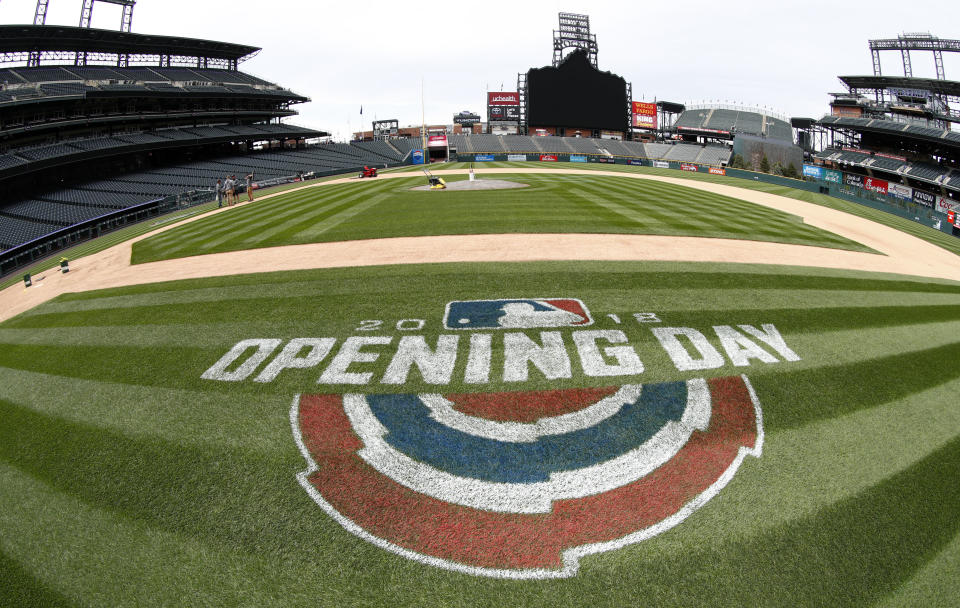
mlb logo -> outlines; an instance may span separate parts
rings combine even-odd
[[[571,298],[519,298],[511,299],[460,301],[448,302],[444,317],[444,325],[445,329],[464,330],[497,329],[525,329],[587,326],[592,324],[593,320],[586,306],[580,300]]]

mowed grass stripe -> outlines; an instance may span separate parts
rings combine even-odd
[[[372,208],[378,205],[387,199],[387,195],[381,193],[370,197],[363,202],[355,205],[297,232],[290,237],[294,241],[309,242],[316,237],[330,230],[362,213],[368,212]],[[275,231],[270,234],[277,234]]]
[[[176,443],[207,446],[214,450],[223,447],[243,449],[251,453],[285,453],[289,428],[265,428],[262,423],[290,401],[288,395],[226,394],[202,390],[166,388],[129,383],[117,383],[0,367],[0,400],[37,413],[133,436],[152,436]],[[241,408],[245,415],[236,415]]]
[[[175,235],[163,250],[170,254],[192,246],[200,245],[209,250],[216,250],[217,246],[238,239],[237,247],[244,244],[244,236],[254,240],[261,231],[281,223],[288,218],[294,218],[294,222],[304,221],[304,217],[317,217],[346,205],[362,197],[364,193],[350,193],[347,189],[336,192],[332,192],[323,205],[317,205],[317,195],[311,192],[295,193],[285,200],[261,207],[243,207],[234,212],[244,212],[235,216],[221,218],[218,226],[198,226],[196,231]],[[204,220],[217,220],[216,216]]]
[[[602,586],[618,579],[619,585],[640,584],[645,598],[655,597],[657,606],[688,606],[707,602],[714,605],[785,606],[858,605],[871,604],[894,591],[942,550],[960,530],[960,486],[949,481],[960,473],[960,441],[958,437],[910,467],[849,498],[802,519],[756,536],[700,545],[689,543],[685,552],[666,555],[657,550],[667,540],[660,536],[638,546],[628,561],[619,555],[602,554],[595,561],[597,568],[609,568],[609,574],[578,581],[578,591],[583,595],[603,594]],[[705,509],[722,508],[722,499],[710,503]],[[944,586],[955,589],[955,582]]]
[[[956,438],[960,427],[960,409],[942,407],[960,387],[960,381],[956,380],[876,407],[817,421],[798,428],[771,432],[765,436],[763,457],[746,463],[752,474],[737,478],[736,490],[725,497],[726,507],[705,515],[691,524],[685,546],[664,546],[663,552],[676,554],[684,551],[687,543],[709,545],[720,539],[732,540],[751,536],[815,514],[822,509],[851,497],[914,465]],[[779,403],[766,400],[765,409],[778,407]],[[728,509],[736,510],[738,517],[730,517]],[[817,491],[797,491],[798,488],[815,488]]]
[[[658,215],[664,231],[682,235],[684,225],[697,224],[706,229],[717,231],[732,237],[754,240],[778,240],[785,233],[801,242],[857,250],[865,250],[862,246],[842,237],[807,225],[798,217],[750,203],[720,195],[702,196],[707,193],[690,189],[673,187],[657,182],[651,182],[651,186],[641,189],[623,179],[611,179],[609,187],[612,191],[644,196],[635,198],[626,208],[640,207],[643,214]],[[655,200],[666,200],[677,204],[668,206],[658,206]],[[598,201],[603,201],[602,190],[594,195]],[[683,190],[687,190],[686,195],[681,194]]]
[[[233,224],[234,228],[248,225],[249,222],[283,213],[289,209],[300,209],[312,205],[322,191],[330,200],[349,195],[351,191],[348,184],[338,184],[317,189],[309,188],[262,200],[255,201],[253,205],[247,205],[213,216],[205,218],[178,228],[176,232],[184,238],[189,239],[209,235],[214,235],[227,228],[224,224]],[[162,241],[171,238],[167,232],[152,238]]]

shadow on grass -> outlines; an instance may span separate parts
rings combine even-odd
[[[45,587],[34,575],[24,568],[21,564],[4,553],[0,551],[0,606],[18,607],[37,606],[56,608],[69,608],[77,605],[58,593]]]
[[[696,605],[708,598],[711,605],[738,606],[829,606],[873,604],[898,588],[948,544],[960,531],[960,437],[907,469],[850,498],[833,505],[808,518],[786,525],[774,532],[708,549],[691,548],[691,553],[667,558],[653,558],[631,563],[630,573],[615,573],[633,581],[636,597],[657,596],[660,605]]]
[[[290,458],[277,458],[238,451],[205,450],[152,438],[136,438],[51,416],[47,416],[0,399],[0,459],[55,488],[89,504],[171,532],[204,537],[221,544],[258,554],[267,551],[282,553],[293,550],[320,563],[326,561],[322,539],[339,526],[321,516],[294,476],[305,467],[290,436]]]
[[[797,427],[818,420],[831,418],[874,407],[930,389],[960,377],[960,342],[938,347],[830,367],[778,372],[770,375],[752,375],[751,379],[762,399],[764,406],[764,423],[770,431]]]

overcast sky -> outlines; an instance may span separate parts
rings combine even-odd
[[[448,125],[457,111],[471,110],[485,118],[485,91],[516,91],[517,73],[552,62],[552,34],[560,11],[588,14],[598,41],[598,65],[631,81],[635,100],[665,100],[685,103],[726,102],[765,107],[788,116],[820,116],[828,110],[828,93],[843,90],[836,76],[873,73],[867,41],[904,32],[928,32],[943,38],[960,39],[960,3],[953,0],[747,1],[621,2],[580,0],[520,2],[411,2],[397,1],[317,2],[305,0],[139,0],[134,11],[133,32],[194,37],[254,45],[264,49],[240,68],[312,99],[296,108],[301,114],[286,122],[329,131],[342,140],[361,125],[368,130],[373,119],[398,119],[402,127],[421,123],[421,82],[427,123]],[[50,0],[47,24],[78,25],[82,0]],[[36,0],[0,0],[0,22],[32,23]],[[92,26],[118,30],[121,7],[97,2]],[[930,53],[912,53],[914,76],[934,76],[934,62]],[[881,53],[884,74],[903,75],[899,53]],[[947,78],[960,81],[960,56],[944,56]]]

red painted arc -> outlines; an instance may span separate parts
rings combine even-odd
[[[741,446],[754,447],[757,435],[754,406],[742,379],[734,377],[709,380],[713,403],[710,427],[706,432],[695,432],[675,457],[644,478],[611,491],[579,499],[555,501],[552,513],[535,515],[495,513],[452,504],[414,492],[377,472],[356,455],[362,444],[352,430],[338,395],[314,395],[301,397],[299,418],[304,442],[319,468],[308,480],[334,509],[374,536],[414,552],[470,566],[503,569],[561,569],[563,551],[571,547],[614,540],[649,527],[676,513],[687,503],[710,487],[733,463]]]
[[[574,301],[566,299],[559,299],[557,300],[544,300],[549,304],[560,309],[580,316],[584,320],[570,324],[573,326],[588,325],[591,321],[589,317],[581,307]]]

